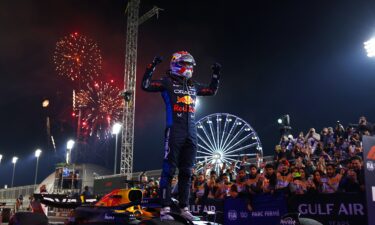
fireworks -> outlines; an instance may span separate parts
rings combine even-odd
[[[99,49],[96,43],[84,36],[77,33],[74,33],[66,36],[56,43],[56,47],[53,59],[56,66],[56,69],[59,75],[70,79],[73,81],[79,81],[83,82],[87,81],[91,81],[95,78],[98,77],[101,72],[102,62],[102,57]]]
[[[81,111],[81,126],[82,136],[94,136],[100,139],[105,139],[109,137],[111,132],[111,128],[114,123],[120,121],[122,113],[123,105],[123,99],[120,95],[120,89],[108,83],[102,82],[88,82],[86,88],[79,91],[75,95],[74,101],[76,106],[76,111]],[[79,112],[75,114],[79,115]]]

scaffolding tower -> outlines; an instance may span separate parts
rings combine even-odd
[[[125,101],[123,113],[122,124],[123,124],[121,145],[120,174],[126,175],[128,178],[132,177],[133,167],[133,159],[134,137],[135,109],[136,87],[136,76],[137,54],[138,26],[153,16],[158,14],[161,9],[155,6],[141,17],[139,17],[139,12],[140,0],[129,0],[126,10],[127,16],[127,24],[126,41],[125,58],[124,81],[124,90],[123,94]]]

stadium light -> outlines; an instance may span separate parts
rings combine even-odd
[[[112,130],[112,134],[115,134],[116,138],[115,139],[115,150],[114,167],[114,174],[116,174],[117,170],[117,156],[118,152],[117,154],[118,144],[118,135],[121,130],[122,126],[120,123],[115,123],[113,126]]]
[[[286,115],[281,116],[277,121],[279,125],[279,128],[281,136],[288,135],[289,135],[292,128],[291,129],[290,122],[290,117],[287,113]]]
[[[117,134],[121,131],[122,125],[119,123],[115,123],[112,128],[112,134],[118,135]]]
[[[50,100],[46,99],[44,101],[43,99],[42,106],[43,108],[47,108],[48,107],[50,102],[48,101]]]
[[[1,162],[1,161],[3,157],[4,156],[0,154],[0,164]]]
[[[38,158],[39,158],[40,154],[41,156],[42,151],[39,149],[38,148],[35,152],[35,157]]]
[[[42,152],[40,149],[37,149],[35,152],[35,156],[37,160],[36,163],[36,168],[34,181],[34,185],[36,185],[37,180],[38,170],[39,158]]]
[[[71,150],[72,150],[75,143],[73,140],[69,140],[67,143],[66,159],[66,163],[69,164],[70,164],[71,160]]]
[[[75,143],[73,140],[69,140],[67,143],[67,149],[72,150],[73,147]]]
[[[15,169],[16,163],[18,159],[18,157],[14,156],[12,159],[13,166],[13,170],[12,177],[11,187],[13,187],[14,181]]]
[[[367,56],[370,57],[374,57],[375,55],[375,38],[373,38],[365,42],[364,43],[364,47],[367,53]]]

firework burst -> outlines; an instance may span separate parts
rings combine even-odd
[[[56,70],[60,76],[66,77],[74,81],[79,81],[83,82],[87,81],[91,81],[97,77],[98,77],[101,72],[102,62],[102,57],[99,49],[97,44],[90,39],[84,36],[77,33],[74,33],[64,37],[56,43],[56,47],[53,58],[54,62],[56,66]]]
[[[111,128],[114,123],[120,121],[123,107],[123,99],[120,95],[120,89],[108,83],[102,82],[88,82],[85,90],[81,90],[76,93],[73,100],[75,107],[76,115],[79,115],[79,110],[81,115],[80,128],[82,132],[81,135],[85,137],[92,136],[96,137],[99,139],[107,139],[111,134]]]

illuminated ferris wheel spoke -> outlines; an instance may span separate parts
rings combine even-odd
[[[222,160],[228,164],[230,164],[237,161],[237,160],[232,158],[226,157],[225,156]]]
[[[201,130],[202,129],[207,139],[213,148],[213,150],[216,150],[215,145],[213,145],[213,144],[208,133],[207,133],[206,129],[202,124],[201,128],[202,126]]]
[[[198,141],[200,140],[205,144],[206,144],[207,147],[213,151],[215,149],[214,146],[211,141],[206,131],[204,130],[203,129],[204,134],[204,135],[206,138],[206,139],[200,135],[199,136],[199,132],[197,136],[198,136]],[[209,143],[208,144],[206,140],[208,140]],[[204,128],[200,128],[202,129]]]
[[[247,154],[240,154],[236,155],[238,154],[234,155],[226,155],[226,157],[236,157],[251,156],[256,156],[256,153],[249,153]]]
[[[229,151],[235,147],[241,144],[247,140],[252,136],[252,134],[248,134],[250,135],[247,135],[238,141],[233,145],[229,146],[228,147],[223,149],[223,153],[224,151],[225,153]]]
[[[230,151],[226,152],[226,154],[231,154],[242,150],[248,148],[255,147],[253,146],[257,145],[257,143],[252,143],[252,144],[241,147]]]
[[[206,151],[205,153],[209,155],[212,155],[214,153],[211,149],[205,148],[207,147],[200,145],[202,144],[197,143],[199,144],[197,145],[200,149],[201,148]],[[198,150],[197,151],[198,153]]]
[[[205,152],[198,150],[197,149],[197,153],[199,153],[207,155],[207,156],[204,157],[212,156],[212,152],[211,151]],[[198,144],[198,147],[201,147],[202,149],[202,146]],[[204,148],[203,149],[207,150],[208,149]]]
[[[197,156],[196,159],[207,159],[204,161],[208,161],[212,158],[208,159],[208,156]]]
[[[221,159],[223,163],[226,163],[227,165],[232,163],[232,160],[231,162],[229,157],[229,159],[225,158],[224,158],[222,159]],[[222,167],[222,165],[218,164],[216,164],[220,167]]]
[[[199,141],[200,140],[209,148],[210,148],[211,153],[212,152],[214,151],[212,150],[211,149],[214,149],[212,145],[208,144],[204,138],[202,137],[200,137],[202,136],[198,134],[197,136]]]
[[[210,120],[209,126],[211,133],[213,141],[215,148],[216,149],[218,149],[218,147],[215,140],[215,134],[213,129],[212,120]]]
[[[219,139],[220,135],[221,121],[222,121],[221,116],[220,118],[218,114],[216,119],[217,121],[217,125],[216,129],[217,127],[217,131],[216,133],[217,137],[216,142],[217,140],[217,146],[219,150],[220,146],[220,137]]]
[[[228,146],[230,146],[232,142],[236,140],[238,136],[239,136],[243,133],[244,129],[244,125],[232,138],[223,148],[224,149],[228,148]]]
[[[219,148],[222,149],[223,144],[224,136],[227,132],[227,130],[228,126],[227,126],[229,123],[229,118],[226,118],[225,121],[224,126],[221,137]]]
[[[232,135],[237,123],[237,119],[238,121],[237,117],[234,123],[233,123],[231,128],[227,136],[226,137],[225,142],[224,140],[223,146],[225,146],[227,142],[227,141],[231,135]]]

